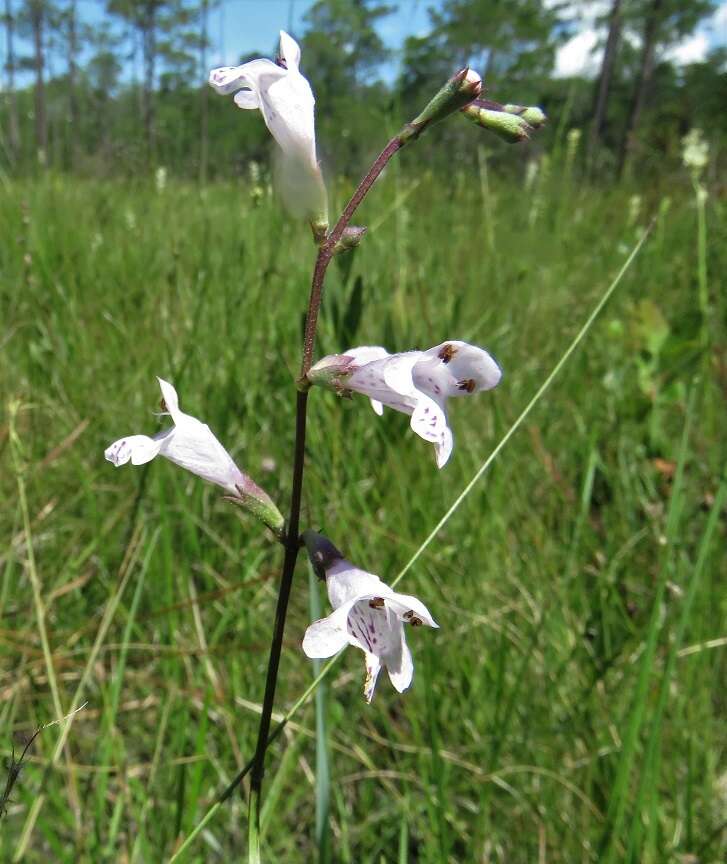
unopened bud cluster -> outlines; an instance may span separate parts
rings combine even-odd
[[[535,106],[503,105],[489,101],[476,99],[463,109],[463,114],[470,120],[479,126],[493,132],[508,143],[517,143],[529,139],[532,132],[545,124],[546,116],[540,108]]]

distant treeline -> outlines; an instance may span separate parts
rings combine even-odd
[[[294,34],[302,44],[302,67],[317,95],[319,150],[330,172],[355,175],[389,133],[412,115],[454,70],[470,62],[484,77],[489,98],[504,102],[541,105],[552,120],[533,146],[547,149],[573,127],[583,130],[581,154],[589,172],[609,179],[634,169],[657,170],[678,154],[681,136],[698,125],[717,149],[727,134],[727,52],[717,49],[703,62],[679,68],[669,61],[669,48],[686,38],[715,7],[709,0],[611,0],[600,23],[604,51],[596,79],[552,77],[556,48],[573,32],[572,3],[545,5],[534,0],[447,0],[430,12],[431,32],[425,37],[411,37],[404,42],[400,76],[390,85],[379,80],[382,66],[390,57],[376,29],[395,6],[372,0],[317,0],[305,17],[303,31]],[[5,85],[0,102],[0,167],[7,173],[31,173],[50,168],[92,174],[134,174],[164,166],[177,174],[203,179],[240,173],[251,160],[266,163],[271,143],[260,117],[236,111],[231,100],[218,97],[204,84],[210,51],[209,20],[217,0],[105,0],[103,22],[92,26],[83,17],[77,0],[4,0]],[[417,155],[434,163],[466,160],[473,149],[472,129],[461,123],[449,123],[438,132],[437,147],[424,145]],[[507,161],[506,146],[491,138],[500,159]],[[268,47],[255,56],[270,56]]]

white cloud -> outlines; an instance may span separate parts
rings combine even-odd
[[[670,48],[665,57],[677,65],[685,65],[704,61],[709,50],[710,44],[708,37],[704,32],[698,31],[671,48]]]
[[[710,20],[710,24],[714,31],[717,31],[716,35],[724,38],[727,34],[725,31],[727,31],[727,2],[723,2],[718,7]]]
[[[600,60],[599,53],[593,53],[598,40],[598,35],[595,29],[587,28],[575,35],[557,50],[554,74],[558,77],[568,77],[578,75],[592,75],[597,71]]]
[[[602,20],[600,28],[596,28],[596,14],[605,12],[599,0],[587,6],[573,6],[572,22],[580,24],[579,30],[557,50],[554,75],[558,77],[584,76],[593,78],[598,72],[603,49],[595,51],[599,36],[605,39],[606,29]],[[693,33],[686,37],[679,43],[670,47],[663,57],[678,66],[705,61],[711,48],[727,43],[727,0],[717,6],[714,13]],[[627,31],[621,35],[637,51],[642,43],[638,33]]]

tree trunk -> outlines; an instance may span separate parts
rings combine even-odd
[[[609,90],[613,74],[614,66],[620,40],[622,23],[621,14],[622,0],[613,0],[609,17],[609,29],[600,71],[594,103],[593,116],[589,139],[588,160],[592,164],[595,155],[601,144],[602,138],[606,123]]]
[[[14,23],[15,24],[11,0],[5,0],[6,53],[7,86],[8,108],[8,148],[11,161],[15,162],[20,154],[20,139],[17,100],[15,89]]]
[[[143,16],[141,24],[142,34],[142,51],[144,71],[143,90],[143,117],[148,161],[152,162],[154,157],[155,139],[155,126],[154,95],[156,52],[156,0],[147,0],[144,7]]]
[[[627,162],[633,153],[636,142],[636,136],[648,90],[653,74],[655,62],[655,55],[661,21],[661,14],[664,0],[652,0],[645,22],[643,40],[640,71],[633,97],[629,118],[620,149],[618,171],[620,177],[623,173]]]
[[[34,63],[35,79],[34,92],[35,122],[35,142],[39,163],[44,164],[47,158],[48,138],[45,95],[43,38],[45,21],[43,0],[32,0],[30,7],[30,15],[34,53]]]
[[[80,127],[80,114],[78,101],[77,80],[78,33],[77,26],[77,0],[70,0],[68,11],[68,61],[67,68],[69,113],[71,124],[70,157],[72,167],[74,167],[77,160],[81,132]]]
[[[206,184],[208,167],[208,120],[209,88],[207,80],[208,9],[208,0],[202,0],[200,23],[200,61],[202,82],[201,99],[200,144],[199,171],[199,180],[202,185]]]

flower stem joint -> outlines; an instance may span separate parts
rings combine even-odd
[[[407,124],[398,136],[400,143],[404,145],[417,138],[430,126],[442,120],[463,108],[479,96],[482,91],[482,81],[480,75],[472,69],[465,67],[455,74],[437,93],[418,116]]]

